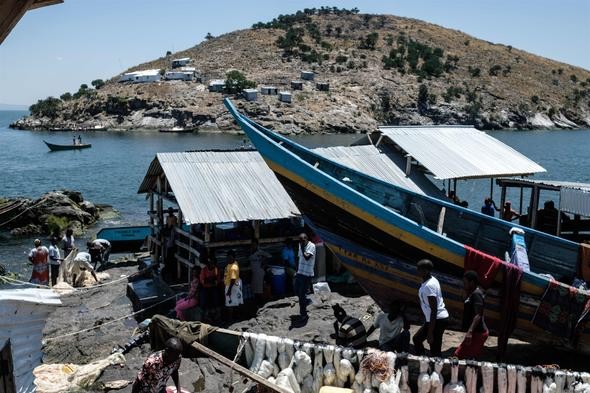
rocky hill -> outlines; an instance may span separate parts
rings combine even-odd
[[[148,83],[119,83],[118,75],[97,89],[83,88],[71,98],[67,95],[36,108],[35,114],[14,124],[15,128],[36,128],[105,127],[118,129],[157,128],[174,126],[228,130],[236,127],[222,104],[222,98],[229,95],[235,98],[239,107],[261,123],[283,132],[362,132],[372,130],[379,124],[473,124],[483,129],[530,128],[582,128],[590,126],[590,71],[544,58],[509,46],[482,41],[464,33],[417,20],[387,15],[366,15],[351,11],[322,8],[279,17],[268,23],[259,23],[252,28],[210,38],[197,46],[134,67],[128,71],[151,69],[169,70],[172,58],[191,57],[191,67],[195,66],[202,81],[164,81]],[[276,96],[258,96],[257,102],[248,102],[236,94],[208,92],[209,80],[224,79],[229,70],[239,70],[259,87],[270,84],[293,92],[292,103],[281,103]],[[289,81],[299,79],[301,70],[315,71],[315,82],[307,81],[301,91],[291,89]],[[318,91],[315,84],[319,81],[329,83],[329,91]]]

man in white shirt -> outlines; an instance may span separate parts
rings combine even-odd
[[[254,238],[251,243],[251,255],[249,256],[249,260],[251,268],[251,287],[258,304],[263,304],[264,300],[264,280],[266,264],[266,260],[272,257],[271,254],[259,248],[259,240]]]
[[[50,272],[51,284],[52,286],[56,285],[59,274],[60,265],[62,260],[60,256],[60,252],[57,244],[59,239],[52,237],[51,242],[49,249],[49,256]]]
[[[422,259],[417,264],[417,273],[423,280],[419,290],[419,299],[422,311],[425,317],[425,322],[421,328],[416,332],[413,338],[415,349],[418,355],[425,355],[425,349],[423,345],[424,341],[428,341],[430,348],[430,356],[437,357],[441,355],[442,339],[443,335],[448,323],[449,314],[445,306],[439,281],[430,274],[433,269],[433,263],[427,259]]]
[[[295,279],[295,292],[299,299],[300,313],[298,324],[302,326],[306,324],[308,320],[307,307],[310,301],[307,297],[307,292],[314,274],[316,249],[315,245],[309,241],[307,236],[305,233],[301,233],[299,237],[298,258],[298,262],[297,273]]]
[[[72,269],[71,271],[72,275],[72,286],[76,287],[81,285],[83,278],[83,273],[87,271],[91,274],[97,283],[99,281],[95,272],[91,264],[91,257],[89,253],[85,252],[79,252],[74,259]]]

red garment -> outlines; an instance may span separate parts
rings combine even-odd
[[[495,257],[482,252],[466,245],[465,246],[466,252],[464,262],[464,267],[465,271],[471,270],[476,272],[478,275],[480,285],[485,289],[490,288],[493,283],[497,273],[505,262]]]
[[[217,280],[219,276],[219,273],[217,267],[215,267],[212,269],[206,266],[201,270],[200,277],[200,281],[202,286],[206,288],[208,288],[215,287],[217,284]]]
[[[49,268],[48,259],[49,253],[46,247],[40,246],[33,250],[32,250],[30,255],[32,260],[33,268],[30,281],[31,283],[39,285],[49,285]]]
[[[484,347],[485,342],[489,336],[489,331],[485,331],[480,333],[473,332],[471,342],[467,345],[464,340],[455,351],[454,356],[460,359],[476,359],[480,357]]]
[[[499,354],[504,355],[507,347],[508,339],[515,327],[520,301],[520,287],[523,275],[523,271],[519,266],[508,263],[503,263],[504,269],[504,274],[502,295],[501,312],[502,317],[498,331],[498,346]]]

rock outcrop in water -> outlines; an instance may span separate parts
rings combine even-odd
[[[590,126],[590,71],[551,60],[504,45],[479,40],[464,33],[417,20],[385,15],[370,15],[331,9],[312,10],[282,17],[268,24],[258,24],[255,29],[237,31],[208,40],[192,48],[133,67],[129,71],[149,69],[169,69],[172,58],[190,57],[203,82],[165,81],[139,84],[119,83],[116,76],[98,90],[88,89],[67,101],[54,102],[53,110],[17,121],[12,127],[31,129],[111,128],[124,129],[178,127],[221,130],[229,130],[237,128],[222,103],[223,94],[207,91],[209,81],[225,77],[228,71],[238,69],[260,86],[272,85],[281,90],[291,90],[290,81],[300,78],[301,70],[314,70],[316,81],[329,82],[329,92],[318,90],[312,81],[305,82],[302,90],[293,90],[293,103],[281,103],[276,96],[260,96],[256,103],[235,97],[240,108],[262,124],[286,133],[315,132],[372,132],[378,124],[473,124],[482,129],[586,128]]]
[[[19,198],[4,200],[0,207],[0,229],[8,229],[13,236],[50,235],[55,229],[62,230],[66,227],[73,229],[75,234],[81,234],[89,226],[95,223],[100,218],[102,210],[111,208],[105,205],[98,206],[91,202],[83,199],[81,192],[66,190],[48,192],[35,200],[27,198]],[[5,208],[11,206],[15,208]]]

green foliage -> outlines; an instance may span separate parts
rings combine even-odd
[[[342,34],[342,28],[341,26],[337,26],[335,29],[336,35],[336,37],[340,37]]]
[[[286,30],[295,24],[300,23],[307,23],[311,22],[311,15],[325,15],[329,14],[338,15],[347,15],[356,14],[360,11],[356,7],[349,10],[344,8],[322,6],[319,8],[306,8],[302,11],[300,10],[293,14],[287,15],[280,15],[269,22],[259,22],[251,26],[255,29],[267,29],[274,28]]]
[[[553,79],[552,82],[553,85],[558,86],[559,86],[559,80],[557,79]]]
[[[348,57],[344,55],[338,55],[335,59],[336,63],[341,64],[345,63],[348,59]]]
[[[168,50],[169,51],[167,51],[165,56],[167,57],[172,55],[172,52]]]
[[[548,109],[547,115],[550,117],[548,118],[553,118],[555,116],[556,112],[555,108],[552,107]]]
[[[214,36],[209,32],[208,32],[205,37],[205,40],[210,40],[214,38]]]
[[[355,64],[352,60],[347,63],[347,68],[349,69],[353,69],[355,68]]]
[[[320,44],[321,47],[326,50],[331,51],[333,48],[332,44],[326,41],[321,41]]]
[[[29,109],[32,114],[36,116],[46,116],[52,118],[56,117],[59,110],[61,106],[62,102],[60,99],[56,98],[50,96],[43,100],[38,100],[37,103],[30,106]]]
[[[558,69],[558,74],[561,75],[563,74],[563,69],[561,68]]]
[[[68,220],[64,217],[60,217],[53,215],[49,215],[47,218],[47,232],[50,233],[60,233],[64,232],[68,228],[69,224]]]
[[[72,94],[68,92],[65,93],[60,96],[60,99],[63,101],[70,101],[72,98]]]
[[[247,88],[254,88],[257,84],[253,81],[247,79],[245,75],[241,72],[237,70],[232,70],[226,74],[225,89],[227,93],[238,93]]]
[[[461,87],[449,86],[446,91],[446,92],[442,94],[443,100],[448,103],[449,102],[456,98],[460,98],[463,93],[463,89]]]
[[[330,67],[330,72],[335,73],[336,71],[335,67],[336,66],[332,65]]]
[[[575,74],[571,74],[573,75],[570,75],[570,79],[573,83],[577,83],[578,79],[576,75]]]
[[[392,34],[388,34],[386,37],[386,43],[388,46],[392,46],[394,41],[393,35]]]
[[[316,63],[321,64],[322,62],[322,57],[316,50],[312,50],[309,52],[301,53],[300,56],[301,60],[308,63]]]
[[[470,42],[470,40],[465,40],[464,43],[465,46],[469,46]]]
[[[509,65],[508,64],[502,72],[502,74],[505,78],[506,77],[511,73],[511,66]]]
[[[277,44],[280,48],[284,49],[286,53],[291,53],[293,48],[299,46],[303,41],[304,31],[300,28],[289,28],[286,32],[285,36],[280,36],[277,40]]]
[[[475,78],[475,77],[479,77],[481,74],[481,70],[477,67],[474,68],[470,66],[469,65],[468,70],[471,76]]]
[[[73,98],[76,99],[86,96],[90,94],[90,91],[87,84],[81,84],[79,90],[75,93],[73,94]]]
[[[532,97],[531,95],[531,102],[534,104],[539,104],[540,100],[538,96],[537,95],[533,95]]]
[[[502,68],[501,66],[496,64],[491,67],[490,68],[488,71],[489,75],[494,76],[498,76],[498,75]]]
[[[377,32],[370,32],[366,37],[362,38],[360,43],[359,45],[359,49],[362,49],[375,50],[376,46],[379,36]]]
[[[458,61],[458,57],[454,56],[449,56],[443,65],[444,50],[440,48],[433,48],[425,44],[412,40],[408,40],[403,34],[398,37],[396,48],[391,49],[388,56],[383,56],[382,60],[385,69],[390,69],[397,68],[400,73],[405,73],[405,64],[408,64],[411,72],[417,75],[421,78],[439,77],[444,73],[453,69]]]
[[[333,25],[331,24],[327,24],[326,29],[326,35],[330,36],[332,34],[333,30]]]
[[[508,45],[507,48],[509,52],[511,52],[513,48],[511,45]]]
[[[428,101],[429,95],[427,86],[423,84],[419,85],[419,89],[417,101],[418,110],[421,114],[427,111],[428,107]]]
[[[126,115],[129,111],[129,107],[128,100],[124,97],[117,96],[113,96],[109,95],[105,105],[105,109],[106,113],[114,115]]]
[[[105,82],[101,79],[96,79],[92,81],[91,84],[95,89],[99,89],[105,85]]]
[[[459,57],[455,55],[448,55],[446,60],[443,66],[444,72],[448,73],[456,69],[459,61]]]
[[[306,26],[307,31],[310,36],[315,42],[319,44],[321,41],[321,34],[317,24],[313,23],[307,23]]]

